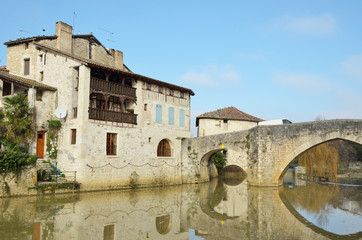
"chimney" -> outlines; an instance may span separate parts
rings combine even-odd
[[[109,49],[109,51],[114,58],[115,55],[115,49]]]
[[[122,52],[118,50],[116,50],[114,55],[115,61],[115,68],[117,68],[123,70],[123,52]]]
[[[69,25],[63,22],[60,21],[56,23],[56,34],[57,38],[56,47],[61,50],[65,51],[69,53],[72,53],[72,26]]]

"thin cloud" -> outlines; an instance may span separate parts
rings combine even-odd
[[[342,66],[345,72],[352,77],[353,77],[361,81],[362,81],[362,54],[358,55],[357,55],[349,57],[347,60],[342,63]]]
[[[324,92],[330,89],[331,85],[324,77],[316,75],[310,74],[304,74],[286,73],[283,73],[276,75],[273,79],[274,82],[280,85],[300,90],[304,90],[310,92]]]
[[[191,71],[181,76],[180,79],[186,82],[188,82],[200,85],[207,86],[215,87],[220,85],[220,83],[235,83],[241,81],[241,76],[238,72],[234,70],[229,66],[219,67],[215,65],[209,65],[202,70],[200,71]]]
[[[282,30],[287,32],[299,34],[314,35],[330,35],[336,32],[338,28],[336,19],[330,14],[322,14],[324,15],[309,17],[298,18],[287,16],[281,17],[274,20],[274,28]]]

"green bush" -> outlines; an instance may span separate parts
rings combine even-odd
[[[2,151],[0,151],[0,173],[8,173],[10,172],[19,173],[24,167],[29,166],[33,166],[36,164],[37,158],[35,155],[31,155],[27,153],[23,152],[18,148],[15,148],[11,149],[6,149]]]
[[[219,171],[223,169],[226,165],[226,160],[224,158],[224,154],[221,152],[219,152],[213,155],[213,157],[214,163],[216,167]]]

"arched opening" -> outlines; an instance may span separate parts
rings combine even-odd
[[[234,186],[238,185],[243,182],[246,178],[246,173],[240,166],[234,165],[228,165],[223,169],[222,176],[224,183],[229,186]]]
[[[305,184],[305,181],[326,182],[333,182],[357,184],[362,184],[362,146],[358,143],[342,139],[335,139],[326,141],[309,148],[301,153],[291,161],[281,174],[279,180],[280,181],[284,182],[285,185],[301,184]]]
[[[157,152],[157,156],[160,157],[171,157],[172,155],[172,151],[170,142],[166,139],[162,139],[158,145]]]
[[[200,164],[200,181],[208,181],[211,179],[209,178],[218,177],[218,171],[214,163],[214,159],[213,159],[216,154],[223,152],[223,149],[217,149],[210,151],[204,155],[201,159]]]
[[[155,221],[157,232],[163,235],[168,233],[170,230],[172,225],[171,216],[170,214],[169,214],[161,216],[157,217],[156,217]]]

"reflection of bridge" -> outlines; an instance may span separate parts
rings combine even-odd
[[[186,168],[183,172],[189,174],[183,178],[190,182],[209,180],[208,163],[211,156],[215,153],[222,150],[227,150],[228,165],[237,165],[247,172],[249,184],[257,186],[277,186],[282,185],[282,177],[288,166],[295,157],[312,147],[325,142],[336,139],[341,139],[362,144],[362,120],[330,120],[328,121],[321,121],[286,125],[268,126],[259,126],[248,130],[208,136],[192,139],[186,139],[183,143],[183,153],[182,160]]]

